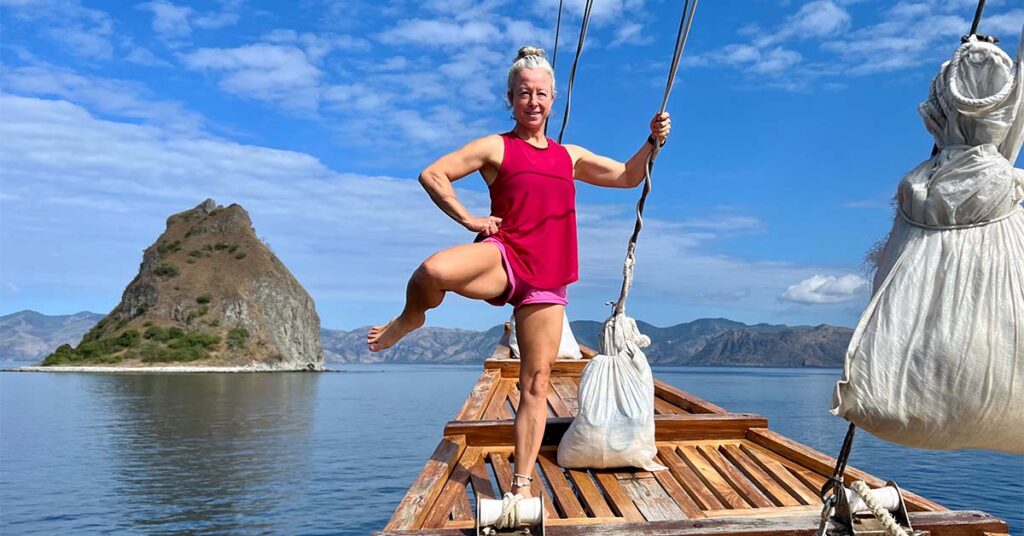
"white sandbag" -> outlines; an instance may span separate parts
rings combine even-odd
[[[572,333],[567,314],[563,313],[563,323],[561,339],[557,359],[582,359],[582,354],[580,350],[579,345]],[[515,316],[513,314],[510,320],[511,326],[511,333],[509,341],[509,345],[511,349],[512,357],[517,359],[521,357],[515,327]]]
[[[1024,454],[1024,208],[1024,170],[1012,167],[1024,134],[1024,66],[1019,55],[1015,63],[998,46],[973,40],[962,45],[932,83],[929,99],[919,108],[941,151],[905,176],[898,189],[898,214],[878,264],[872,299],[863,314],[848,347],[843,378],[836,384],[831,411],[883,439],[910,446],[934,449],[980,448]]]
[[[635,467],[651,471],[666,469],[652,460],[656,456],[654,412],[654,387],[651,369],[640,347],[649,344],[649,339],[640,335],[633,320],[621,315],[606,323],[601,345],[607,351],[608,339],[617,339],[626,346],[614,355],[599,354],[590,361],[582,373],[578,393],[578,413],[560,442],[557,453],[558,465],[569,468],[596,468]],[[621,336],[630,321],[635,335],[625,338]]]

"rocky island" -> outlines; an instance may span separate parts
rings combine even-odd
[[[156,368],[187,364],[187,369],[298,370],[323,370],[323,351],[320,339],[320,323],[312,298],[268,247],[258,239],[247,212],[236,203],[224,208],[209,198],[195,208],[168,217],[165,232],[144,252],[138,275],[126,286],[119,304],[86,333],[78,345],[63,344],[43,360],[44,367],[115,366],[122,368]]]

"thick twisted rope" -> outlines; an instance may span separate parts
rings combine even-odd
[[[851,485],[851,489],[859,495],[871,512],[883,525],[888,536],[911,536],[898,523],[889,511],[885,509],[873,495],[869,486],[863,481],[854,481]]]
[[[638,236],[643,227],[643,212],[647,198],[652,188],[652,180],[651,175],[655,161],[662,148],[657,142],[649,154],[645,168],[644,186],[641,196],[636,205],[636,222],[627,247],[627,252],[623,268],[623,282],[619,297],[615,303],[613,315],[624,314],[626,301],[633,282],[633,274],[635,262],[635,252]],[[699,0],[685,0],[674,52],[659,113],[664,112],[674,85],[677,72],[693,21],[694,13]]]

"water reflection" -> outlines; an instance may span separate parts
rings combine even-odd
[[[113,494],[131,503],[118,510],[130,513],[122,528],[139,531],[218,533],[236,530],[242,517],[249,532],[281,532],[273,527],[281,520],[270,515],[291,506],[297,483],[308,482],[311,470],[309,458],[319,376],[311,374],[196,374],[190,375],[105,375],[88,384],[96,400],[102,400],[110,418],[95,423],[107,429],[97,431],[108,440],[109,456],[116,460]]]

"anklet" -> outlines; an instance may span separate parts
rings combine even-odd
[[[529,488],[532,481],[534,478],[528,475],[514,473],[511,485],[512,487],[523,488]],[[520,478],[527,480],[526,484],[518,484]]]

